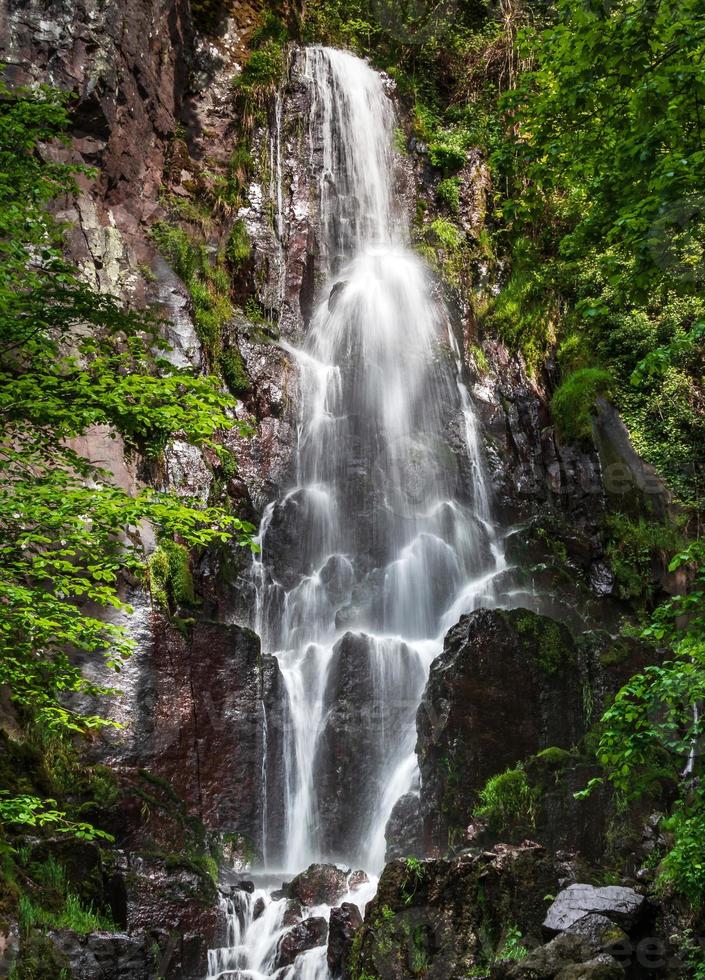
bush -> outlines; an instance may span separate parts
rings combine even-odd
[[[601,394],[608,394],[612,386],[612,377],[608,372],[598,368],[586,368],[571,373],[555,392],[551,401],[551,409],[559,436],[568,443],[582,443],[592,441],[592,418],[594,413],[596,398]]]
[[[526,773],[520,766],[490,778],[478,794],[479,806],[475,808],[474,815],[487,820],[491,830],[501,833],[519,826],[534,828],[536,816],[536,804],[534,792],[529,783]]]
[[[462,232],[451,222],[445,219],[439,218],[431,223],[429,230],[431,234],[437,241],[442,246],[450,251],[457,251],[461,246],[463,239]]]

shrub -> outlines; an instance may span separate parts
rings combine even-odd
[[[592,418],[594,413],[596,398],[601,394],[608,394],[612,385],[612,377],[608,372],[599,368],[585,368],[571,373],[555,392],[551,401],[551,408],[557,431],[561,438],[568,442],[578,443],[587,442],[592,439]]]
[[[474,815],[487,819],[491,830],[498,832],[504,832],[519,825],[534,828],[536,816],[536,804],[533,790],[529,783],[526,773],[520,766],[490,778],[478,794],[479,806],[475,808]]]

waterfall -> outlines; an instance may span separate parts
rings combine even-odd
[[[277,656],[289,699],[285,747],[286,832],[280,848],[282,871],[293,875],[315,861],[331,861],[377,874],[384,864],[385,826],[397,798],[418,785],[415,718],[432,659],[441,651],[444,632],[466,611],[495,603],[495,585],[506,565],[493,529],[476,417],[462,378],[462,357],[443,306],[434,297],[424,263],[409,249],[408,216],[395,191],[395,112],[381,76],[352,54],[321,47],[306,49],[300,80],[311,88],[310,162],[319,184],[321,281],[317,308],[301,347],[287,347],[298,367],[300,396],[295,480],[266,510],[260,530],[261,553],[255,562],[256,627],[266,651]],[[248,924],[241,915],[232,957],[213,961],[211,968],[249,968],[242,976],[267,976],[273,959],[241,950],[259,948],[259,920]],[[321,948],[300,957],[286,979],[328,976]],[[282,927],[274,909],[269,927],[273,936]],[[266,841],[267,855],[277,849]]]

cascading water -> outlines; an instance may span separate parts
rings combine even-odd
[[[496,602],[495,581],[505,567],[492,525],[474,412],[461,378],[460,355],[444,309],[433,297],[424,264],[408,249],[408,218],[395,196],[394,110],[381,77],[358,58],[340,51],[317,47],[306,50],[302,79],[312,90],[310,133],[312,165],[320,178],[320,247],[326,284],[302,348],[289,348],[300,370],[300,402],[296,483],[266,510],[260,530],[261,554],[256,563],[257,597],[256,624],[264,649],[277,655],[290,707],[285,735],[286,829],[281,853],[284,872],[293,874],[322,859],[378,872],[384,863],[385,825],[398,797],[416,786],[415,717],[431,661],[441,651],[443,634],[466,611]],[[282,914],[272,902],[257,921],[239,909],[230,950],[211,952],[211,977],[228,970],[241,977],[272,976]],[[329,976],[321,950],[300,956],[283,976],[288,980]],[[296,545],[296,555],[278,553],[281,526]]]

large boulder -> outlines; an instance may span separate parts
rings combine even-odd
[[[328,925],[324,917],[310,917],[290,929],[280,940],[274,965],[275,970],[292,965],[298,955],[308,950],[324,944],[328,933]]]
[[[595,887],[591,885],[576,883],[561,891],[549,908],[543,927],[548,934],[555,934],[568,930],[576,932],[584,931],[589,923],[585,923],[585,917],[595,913],[619,925],[628,932],[636,925],[640,916],[647,910],[647,899],[633,889],[622,886]],[[578,925],[582,922],[582,928]]]
[[[303,907],[311,908],[320,905],[333,905],[348,891],[348,882],[346,873],[334,865],[330,864],[313,864],[305,871],[296,876],[286,887],[286,892],[289,898],[300,902]]]
[[[422,779],[422,794],[427,844],[445,847],[450,835],[466,827],[477,800],[477,794],[488,778],[551,746],[568,748],[577,742],[586,730],[577,644],[564,625],[524,609],[510,610],[480,610],[464,617],[446,634],[443,653],[432,664],[429,680],[417,716],[417,750]]]

